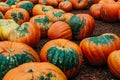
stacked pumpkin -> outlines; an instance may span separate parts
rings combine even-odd
[[[110,22],[114,22],[120,20],[120,7],[119,0],[117,2],[113,0],[100,0],[96,1],[99,3],[93,4],[90,8],[90,14],[96,19],[102,19],[103,21]],[[95,0],[92,1],[94,2],[95,1],[96,2]]]

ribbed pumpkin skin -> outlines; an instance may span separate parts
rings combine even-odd
[[[21,24],[29,20],[30,16],[29,18],[29,14],[25,9],[19,8],[15,8],[8,10],[5,14],[5,18],[8,19],[13,19],[16,23]]]
[[[109,56],[108,55],[108,60],[107,61],[110,72],[116,77],[120,79],[120,68],[119,70],[120,64],[120,50],[116,50],[116,51],[111,52]]]
[[[48,33],[48,38],[53,39],[57,39],[59,38],[70,39],[68,40],[72,39],[72,31],[69,25],[66,23],[62,21],[58,21],[54,23],[49,29],[47,35]]]
[[[22,42],[27,44],[33,47],[39,42],[41,36],[40,31],[38,27],[32,25],[32,23],[28,22],[26,22],[24,23],[15,29],[10,32],[9,35],[8,40],[13,41]]]
[[[38,0],[38,3],[44,5],[57,6],[58,5],[58,1],[56,0]]]
[[[44,62],[49,62],[53,64],[54,64],[60,68],[61,68],[61,69],[65,74],[68,78],[74,77],[75,75],[78,71],[82,63],[82,53],[78,45],[68,40],[64,39],[55,39],[53,40],[52,40],[46,43],[43,47],[40,52],[40,60]]]
[[[76,9],[83,9],[87,7],[88,5],[88,0],[70,0],[70,1],[72,4],[75,10]]]
[[[30,47],[28,45],[21,43],[14,42],[8,41],[2,41],[4,42],[0,42],[0,65],[1,63],[0,68],[0,80],[2,80],[2,78],[6,73],[6,72],[15,67],[19,65],[27,62],[40,61],[38,56],[36,52]]]
[[[11,8],[9,5],[4,2],[0,2],[0,10],[3,14]]]
[[[64,74],[59,68],[52,64],[47,62],[38,63],[36,62],[32,62],[28,63],[25,63],[15,68],[10,70],[4,77],[3,80],[67,80],[66,76]]]
[[[37,16],[33,16],[30,20],[30,21],[34,26],[38,27],[41,33],[42,38],[43,37],[46,37],[47,35],[48,30],[51,26],[53,23],[48,17],[49,16],[43,15],[35,15]]]
[[[53,22],[60,21],[64,21],[65,20],[64,16],[63,16],[65,12],[63,10],[59,9],[53,9],[49,11],[45,14],[50,18],[50,20]]]
[[[52,6],[48,6],[37,4],[33,7],[33,8],[32,12],[34,16],[37,15],[44,15],[49,11],[53,9],[53,7]]]
[[[114,22],[118,20],[118,12],[120,8],[120,5],[117,3],[105,3],[107,4],[103,4],[100,9],[101,18],[105,21],[110,22]]]
[[[120,41],[118,36],[114,34],[107,33],[96,37],[92,37],[83,39],[80,43],[80,47],[86,59],[90,64],[95,66],[104,65],[107,61],[107,59],[109,55],[112,51],[120,49],[120,45],[119,47]]]

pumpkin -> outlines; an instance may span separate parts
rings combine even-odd
[[[13,19],[16,23],[21,24],[28,21],[30,17],[29,18],[29,14],[25,9],[19,8],[15,8],[8,10],[5,14],[5,18],[8,19]]]
[[[57,66],[64,72],[67,77],[71,79],[71,78],[75,76],[75,75],[78,71],[79,70],[82,63],[82,53],[79,46],[75,43],[66,39],[53,39],[55,40],[51,40],[46,43],[42,48],[40,52],[40,60],[43,62],[49,62]]]
[[[113,0],[101,0],[98,2],[102,4],[107,3],[115,3],[115,1]]]
[[[38,3],[38,0],[20,0],[23,1],[29,1],[35,4]]]
[[[60,9],[61,9],[68,12],[72,10],[72,3],[68,1],[63,1],[65,2],[60,2],[58,6],[59,8]]]
[[[100,9],[102,5],[103,4],[93,4],[90,8],[90,13],[92,16],[93,17],[96,19],[100,19],[101,18]]]
[[[0,19],[4,19],[4,16],[2,12],[0,10]]]
[[[34,16],[37,15],[44,15],[49,11],[54,8],[52,6],[48,6],[37,4],[33,7],[33,8],[32,12]]]
[[[73,15],[74,17],[74,14],[72,13],[64,13],[64,15],[63,15],[65,19],[65,22],[68,23],[68,22]]]
[[[47,35],[48,30],[53,23],[54,22],[50,22],[52,21],[47,17],[49,16],[43,15],[35,15],[37,16],[33,16],[30,20],[30,21],[33,25],[38,27],[41,33],[42,38],[43,37],[46,37]]]
[[[28,22],[26,22],[22,24],[18,27],[10,32],[9,35],[8,40],[13,41],[22,42],[27,44],[33,47],[39,42],[41,34],[40,35],[40,31],[38,27],[32,25],[32,23]]]
[[[58,1],[56,0],[38,0],[38,3],[44,5],[57,6],[58,5]]]
[[[52,64],[47,62],[37,63],[39,62],[28,62],[30,63],[25,63],[15,68],[10,70],[4,77],[3,80],[67,80],[66,76],[64,74],[59,68]],[[24,73],[24,77],[23,75]]]
[[[107,4],[103,4],[100,9],[101,18],[105,21],[108,22],[114,22],[118,20],[118,12],[120,8],[120,5],[117,3],[105,3]]]
[[[16,4],[16,8],[22,8],[28,11],[30,15],[32,15],[32,11],[33,7],[34,6],[32,2],[28,1],[20,1],[20,2]]]
[[[61,2],[66,1],[64,0],[57,0],[58,4]]]
[[[48,33],[48,38],[53,39],[63,38],[66,39],[72,39],[72,31],[69,25],[66,23],[62,21],[58,21],[56,22],[49,28]]]
[[[3,14],[11,8],[9,5],[4,2],[0,2],[0,10]]]
[[[8,40],[8,38],[10,31],[18,27],[19,26],[14,20],[10,19],[0,19],[0,40]]]
[[[70,0],[70,1],[72,4],[73,5],[74,9],[85,9],[88,5],[88,0]]]
[[[18,3],[19,2],[21,1],[19,0],[6,0],[6,3],[11,6],[12,5],[14,5]]]
[[[8,41],[1,41],[0,44],[0,65],[1,63],[0,68],[0,80],[2,80],[3,76],[11,69],[20,65],[21,64],[28,62],[40,61],[38,56],[36,52],[37,51],[35,51],[30,47],[27,45],[23,43],[14,42]]]
[[[63,10],[59,9],[53,9],[47,12],[46,13],[46,14],[50,19],[52,22],[60,21],[64,21],[65,20],[64,16],[63,16],[65,12]]]
[[[109,56],[108,57],[107,62],[110,72],[116,77],[120,79],[120,69],[119,71],[120,63],[120,57],[119,59],[120,55],[120,50],[116,50],[112,52],[111,52]]]
[[[89,64],[96,66],[98,66],[106,64],[107,60],[107,59],[109,55],[112,51],[120,49],[119,43],[120,45],[120,40],[118,36],[116,34],[110,33],[105,33],[99,36],[86,38],[81,41],[80,43],[80,47],[86,60],[90,63]]]
[[[92,1],[94,4],[99,2],[101,0],[92,0]]]

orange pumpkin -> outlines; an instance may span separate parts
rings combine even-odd
[[[36,51],[29,46],[23,43],[14,42],[8,41],[1,41],[0,44],[0,65],[1,63],[0,68],[0,72],[1,70],[0,75],[0,80],[4,80],[2,79],[5,74],[11,69],[20,65],[21,64],[29,62],[37,62],[35,61],[39,62],[40,60]]]
[[[94,4],[99,2],[101,0],[92,0],[92,1]]]
[[[110,33],[106,33],[104,34],[103,34],[99,36],[86,38],[84,39],[80,42],[80,46],[86,60],[92,65],[97,66],[106,64],[107,60],[108,57],[111,52],[115,50],[119,50],[120,48],[119,43],[120,45],[120,40],[118,36],[115,34]]]
[[[56,0],[38,0],[39,5],[40,4],[53,6],[57,6],[58,5],[58,1]]]
[[[87,7],[88,5],[88,0],[70,0],[70,1],[72,4],[75,10],[76,9],[83,9]]]
[[[118,12],[120,8],[120,5],[117,3],[105,3],[107,4],[103,4],[100,9],[101,18],[105,21],[108,22],[114,22],[118,20]]]
[[[32,13],[34,16],[37,15],[44,15],[49,11],[53,9],[53,7],[52,6],[48,6],[37,4],[33,7]]]
[[[71,79],[71,78],[75,76],[75,75],[79,70],[82,63],[82,53],[79,46],[75,43],[66,39],[53,39],[55,40],[51,40],[46,43],[42,48],[40,52],[40,60],[44,62],[49,62],[57,66],[64,72],[67,77]]]
[[[32,23],[28,22],[26,22],[20,25],[20,26],[13,30],[9,33],[8,40],[13,41],[22,42],[27,44],[33,47],[39,42],[41,34],[40,35],[40,31],[38,27],[32,25]]]
[[[72,10],[72,3],[68,1],[62,1],[64,2],[60,2],[58,6],[59,8],[60,9],[61,9],[68,12]]]
[[[59,68],[52,64],[47,62],[38,63],[36,62],[32,62],[30,63],[26,63],[19,66],[15,68],[10,70],[4,77],[3,80],[67,80],[66,76],[64,74]],[[24,73],[24,77],[23,75]]]
[[[33,16],[30,20],[30,21],[33,25],[38,27],[41,33],[42,38],[43,37],[46,37],[47,35],[48,30],[51,26],[53,23],[54,22],[51,22],[49,18],[47,17],[49,16],[43,15],[35,15],[37,16]]]
[[[65,22],[68,23],[68,22],[73,15],[74,17],[74,14],[72,13],[64,13],[64,15],[63,15],[65,19]]]
[[[58,3],[65,1],[66,0],[57,0]]]
[[[4,19],[5,18],[2,12],[0,10],[0,19]]]
[[[63,10],[59,9],[53,9],[49,11],[45,14],[50,18],[50,20],[53,22],[60,21],[64,21],[65,20],[64,16],[63,16],[65,12]]]
[[[120,79],[120,68],[119,70],[120,64],[120,57],[119,59],[120,55],[120,50],[116,50],[112,52],[111,52],[109,56],[108,55],[107,63],[110,71],[113,75],[119,79]]]
[[[69,25],[66,23],[62,21],[58,21],[54,23],[49,29],[47,35],[48,33],[48,38],[53,39],[63,38],[66,39],[72,39],[72,31]]]
[[[3,14],[11,8],[9,5],[4,2],[0,2],[0,10]]]
[[[102,5],[103,4],[93,4],[90,8],[90,13],[92,16],[93,17],[96,19],[100,19],[101,18],[100,9]]]
[[[28,21],[30,17],[29,18],[29,14],[25,9],[19,8],[15,8],[8,10],[5,14],[5,18],[8,19],[13,19],[16,23],[21,24]]]
[[[98,2],[102,4],[107,3],[115,3],[115,1],[113,0],[101,0]]]
[[[29,1],[35,4],[38,3],[38,0],[20,0],[23,1]]]

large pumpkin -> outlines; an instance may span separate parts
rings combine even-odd
[[[25,63],[15,68],[10,70],[4,77],[3,80],[67,80],[66,76],[64,74],[59,68],[52,64],[47,62],[38,63],[36,62],[32,62],[28,63]]]
[[[108,57],[107,61],[109,69],[114,76],[120,79],[120,68],[119,70],[120,64],[120,50],[116,50],[116,51],[111,52],[109,56]]]
[[[36,4],[33,8],[32,12],[34,16],[37,15],[44,15],[49,11],[53,9],[53,7],[52,6],[48,6],[44,5]]]
[[[120,8],[120,5],[117,3],[105,3],[107,4],[103,4],[100,9],[101,18],[105,21],[110,22],[114,22],[118,20],[118,12]]]
[[[99,36],[86,38],[81,41],[80,44],[81,49],[87,61],[92,65],[98,66],[100,65],[104,65],[106,62],[109,55],[112,51],[120,49],[120,45],[119,47],[120,43],[120,40],[118,36],[114,34],[108,33],[104,34],[103,34]]]
[[[57,6],[58,5],[58,1],[56,0],[38,0],[38,3],[44,5]]]
[[[88,0],[70,0],[70,1],[75,9],[83,9],[87,7],[88,5]]]
[[[5,13],[5,12],[9,10],[11,8],[10,5],[9,5],[4,2],[0,2],[0,10],[4,15]]]
[[[6,73],[6,72],[15,67],[19,66],[19,65],[27,62],[40,61],[38,55],[37,54],[32,48],[25,44],[16,42],[6,41],[2,41],[4,42],[0,42],[0,80],[2,80],[2,78]]]
[[[63,38],[66,39],[72,39],[72,31],[70,26],[66,23],[62,21],[58,21],[54,23],[49,29],[47,35],[48,33],[48,38],[53,39]]]
[[[70,78],[74,76],[79,70],[82,62],[82,53],[79,46],[75,43],[65,39],[55,39],[53,40],[52,40],[46,43],[42,48],[40,52],[40,60],[44,62],[49,62],[59,67],[65,74],[68,78]]]
[[[39,28],[35,26],[33,26],[33,24],[29,22],[26,22],[22,24],[18,27],[10,32],[9,35],[8,40],[13,41],[22,42],[27,44],[33,47],[39,42],[41,36]]]
[[[16,23],[21,24],[28,21],[30,17],[29,18],[29,14],[25,9],[19,8],[15,8],[8,10],[5,14],[5,18],[8,19],[13,19]]]

